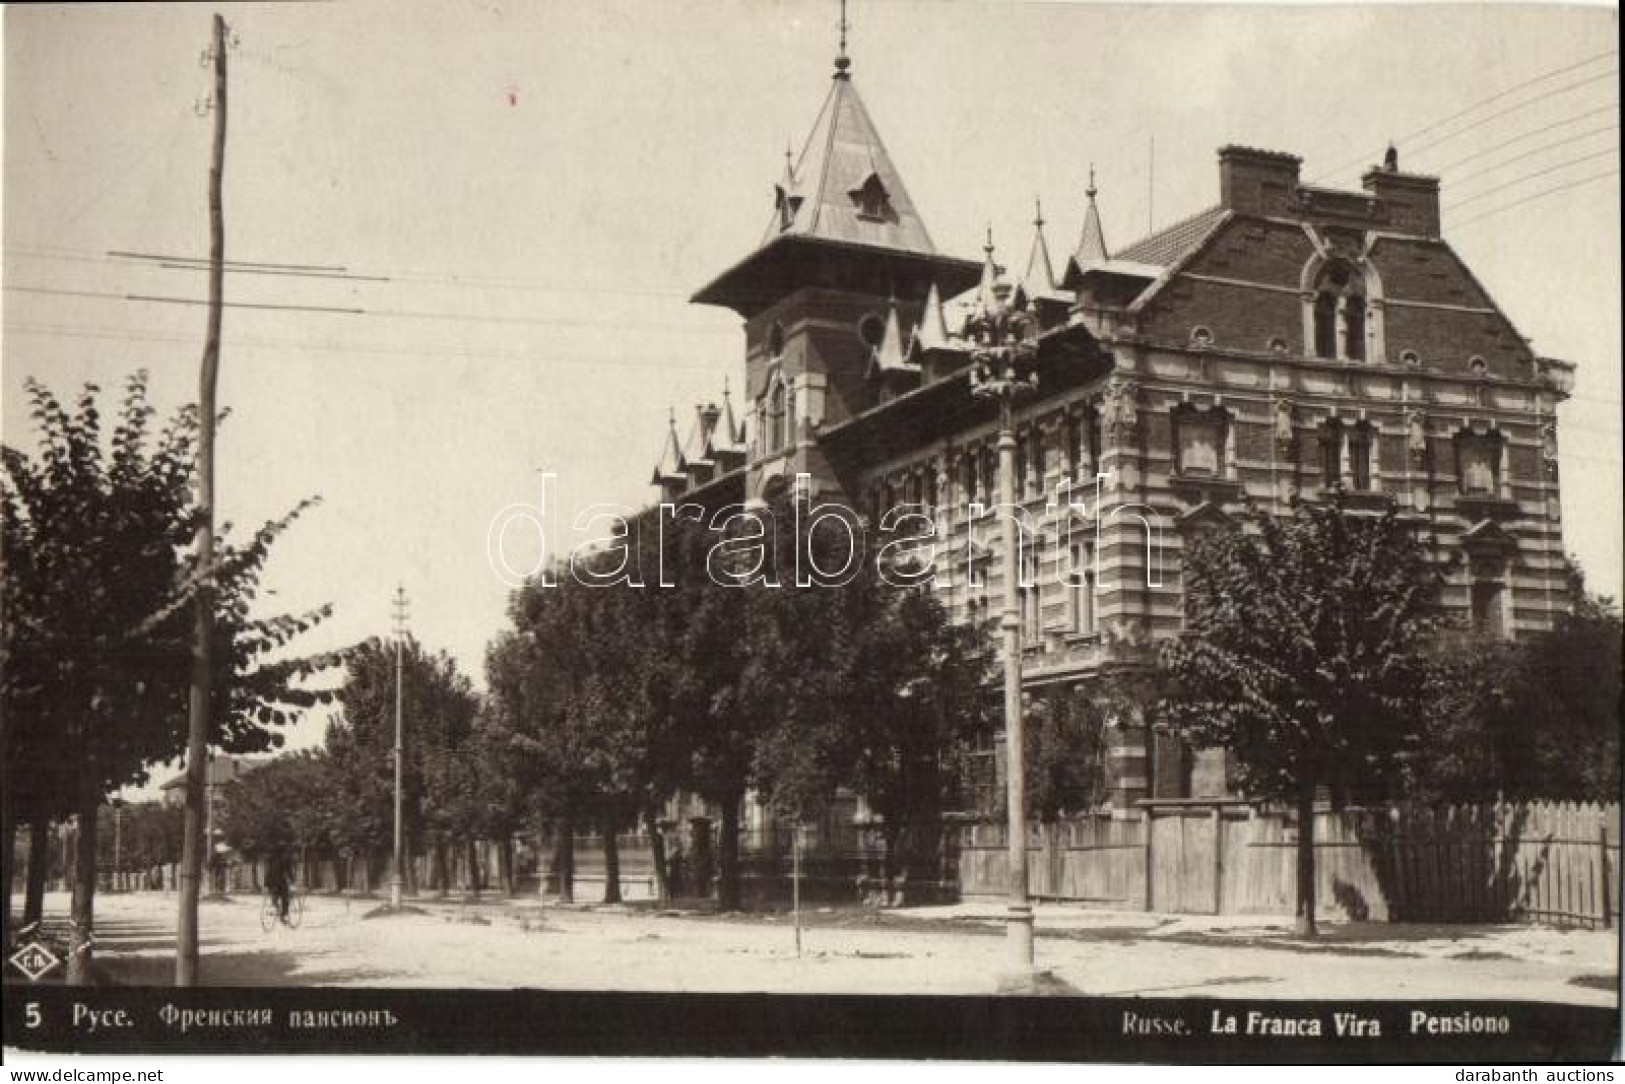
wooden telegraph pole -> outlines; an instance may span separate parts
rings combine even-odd
[[[175,985],[192,986],[198,982],[199,954],[198,910],[201,878],[207,844],[203,832],[206,755],[211,722],[215,585],[214,581],[214,446],[222,307],[224,248],[222,192],[227,112],[227,27],[218,13],[213,17],[214,115],[212,161],[209,179],[210,251],[207,330],[200,377],[198,471],[198,502],[201,515],[196,537],[197,567],[195,638],[190,694],[185,784],[184,836],[179,904]]]

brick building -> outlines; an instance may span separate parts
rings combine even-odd
[[[1341,484],[1356,507],[1394,503],[1423,522],[1441,552],[1465,555],[1442,601],[1453,614],[1507,638],[1548,626],[1566,587],[1556,457],[1556,408],[1572,385],[1573,364],[1537,356],[1441,234],[1438,180],[1401,171],[1394,152],[1364,175],[1361,192],[1304,184],[1297,156],[1230,145],[1218,149],[1216,204],[1121,249],[1107,246],[1090,177],[1082,236],[1063,260],[1053,261],[1039,215],[1021,273],[1000,266],[990,239],[980,262],[939,254],[859,96],[844,54],[800,156],[787,156],[761,244],[693,297],[738,312],[746,331],[743,404],[699,407],[686,444],[673,426],[654,480],[662,499],[718,506],[772,497],[805,473],[815,501],[839,501],[870,515],[904,502],[930,508],[940,554],[936,587],[953,614],[969,620],[998,614],[1002,593],[997,526],[984,506],[995,491],[995,407],[970,395],[965,321],[978,307],[1016,298],[1037,314],[1040,392],[1018,407],[1018,494],[1035,535],[1024,551],[1021,617],[1024,679],[1029,686],[1082,685],[1115,668],[1142,666],[1153,643],[1182,627],[1178,558],[1185,539],[1225,522],[1245,496],[1274,509]],[[1107,735],[1111,803],[1223,794],[1222,755],[1193,752],[1124,718]]]

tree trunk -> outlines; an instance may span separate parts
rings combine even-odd
[[[43,813],[33,813],[29,826],[29,855],[25,883],[25,892],[22,925],[27,926],[41,921],[43,917],[43,897],[45,893],[51,860],[50,849],[51,840],[50,821]]]
[[[743,801],[743,792],[735,792],[725,796],[722,802],[717,847],[718,886],[717,891],[718,909],[722,911],[736,911],[741,909],[742,900],[739,855],[740,831],[740,807]]]
[[[469,870],[469,886],[474,897],[478,899],[481,889],[480,866],[478,858],[478,843],[471,835],[466,842],[466,853]]]
[[[670,885],[664,836],[659,826],[656,812],[652,807],[644,809],[644,817],[650,845],[655,882],[656,897],[660,903],[669,903],[671,899]]]
[[[510,897],[514,895],[516,890],[514,874],[514,852],[512,835],[505,833],[498,845],[497,855],[500,886],[503,895]]]
[[[574,825],[572,819],[564,818],[554,826],[557,834],[554,867],[557,895],[560,903],[573,903],[574,853]]]
[[[4,833],[0,841],[0,874],[4,880],[4,913],[0,923],[0,953],[9,956],[12,942],[12,904],[16,851],[15,842],[17,829],[16,814],[16,805],[11,784],[7,783],[4,794],[0,794],[0,832]]]
[[[79,790],[78,813],[78,844],[73,879],[70,916],[69,954],[66,981],[70,985],[87,985],[92,984],[94,907],[97,879],[96,847],[97,839],[97,811],[102,795],[98,792],[99,773],[93,759],[83,765]]]
[[[446,841],[442,838],[437,837],[433,845],[431,856],[434,868],[430,878],[439,896],[444,897],[449,893],[450,885],[450,872],[449,867],[450,861]]]
[[[1317,936],[1316,915],[1316,886],[1314,844],[1314,800],[1317,786],[1311,781],[1300,782],[1297,801],[1298,835],[1296,847],[1296,866],[1297,898],[1295,922],[1295,934],[1303,939]]]
[[[603,902],[607,904],[616,904],[622,901],[620,885],[620,866],[616,825],[606,819],[602,824],[602,844],[605,866],[605,880],[603,894]]]
[[[897,820],[888,818],[882,826],[883,853],[882,858],[882,894],[883,906],[894,906],[900,904],[898,884],[898,877],[900,864],[899,857],[902,828]]]

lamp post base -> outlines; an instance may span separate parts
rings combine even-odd
[[[1032,969],[1034,957],[1034,915],[1031,907],[1024,904],[1012,904],[1007,908],[1006,933],[1009,966],[1015,970]]]
[[[1059,994],[1075,994],[1080,993],[1048,970],[1039,968],[1034,963],[1034,916],[1030,906],[1012,904],[1007,911],[1007,959],[996,980],[996,993],[1003,995],[1051,996]]]
[[[390,888],[390,907],[398,911],[402,906],[403,883],[400,877],[397,876],[391,879]]]

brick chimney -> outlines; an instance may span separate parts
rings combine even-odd
[[[1370,168],[1361,178],[1364,189],[1383,202],[1387,210],[1390,226],[1397,231],[1431,237],[1440,236],[1439,179],[1433,176],[1403,173],[1398,170],[1398,154],[1391,147],[1383,165]]]
[[[1227,144],[1219,149],[1221,204],[1237,212],[1260,214],[1280,214],[1289,210],[1298,184],[1301,158],[1295,155]]]

